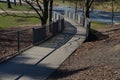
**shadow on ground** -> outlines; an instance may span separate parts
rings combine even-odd
[[[61,33],[53,37],[56,37],[54,38],[49,39],[44,43],[40,44],[39,47],[43,47],[50,48],[58,49],[59,48],[66,43],[76,34],[77,30],[73,25],[71,26],[65,27],[65,30]],[[69,22],[64,22],[67,24],[69,24]],[[49,44],[47,45],[44,44]]]
[[[54,80],[64,78],[78,73],[84,71],[88,70],[92,67],[89,66],[84,68],[79,69],[69,70],[65,69],[67,70],[59,70],[61,69],[56,70],[53,74],[49,76],[47,80]]]
[[[46,67],[51,64],[40,64],[36,63],[38,64],[33,64],[25,63],[23,62],[28,62],[26,61],[30,59],[23,57],[20,58],[16,58],[18,60],[15,60],[15,58],[13,60],[6,62],[2,63],[0,66],[0,79],[3,80],[9,79],[10,80],[14,80],[12,79],[17,80],[22,79],[24,77],[29,77],[29,79],[35,79],[33,80],[37,79],[46,78],[46,74],[49,74],[55,71],[55,69],[50,67]],[[81,71],[83,71],[88,69],[91,67],[88,67],[80,69],[69,71],[71,70],[64,70],[58,69],[54,75],[53,75],[49,77],[53,79],[57,77],[57,78],[61,78],[65,77],[70,76]],[[64,74],[64,76],[61,76],[61,74]],[[4,66],[5,65],[7,66]]]
[[[23,79],[23,77],[27,77],[31,80],[37,80],[35,79],[40,80],[41,78],[43,79],[47,77],[49,76],[47,75],[49,75],[57,69],[55,68],[47,67],[51,65],[52,64],[44,64],[40,63],[42,62],[41,58],[40,60],[36,60],[36,58],[31,57],[33,58],[28,57],[24,54],[20,54],[20,55],[15,57],[8,61],[4,62],[0,64],[0,80],[8,80],[6,79],[13,80],[13,79],[16,80]],[[40,47],[53,48],[57,49],[58,48],[64,44],[71,39],[76,32],[76,28],[72,27],[67,27],[63,33],[61,33],[61,37],[56,38],[58,39],[52,40],[49,42],[51,42],[52,46],[50,45],[40,45]],[[81,71],[88,69],[89,68],[81,68],[83,69],[72,70],[72,71],[65,69],[67,70],[63,70],[59,69],[56,71],[59,73],[54,76],[52,76],[50,77],[54,79],[55,77],[56,76],[60,78],[61,78],[65,77],[70,76]],[[59,74],[64,74],[64,76],[59,76]],[[54,44],[55,42],[55,46],[53,45]],[[53,44],[52,44],[52,41],[53,41]],[[35,56],[38,57],[40,56]]]
[[[90,35],[86,40],[85,42],[93,42],[103,40],[109,38],[109,36],[101,33],[102,32],[99,32],[96,30],[91,29],[91,31]]]

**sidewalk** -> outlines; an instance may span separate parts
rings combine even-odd
[[[1,64],[0,65],[0,80],[45,80],[50,74],[54,72],[65,59],[72,54],[72,52],[76,50],[85,39],[86,32],[85,28],[81,27],[77,24],[72,21],[68,20],[67,21],[69,22],[65,22],[65,27],[66,25],[65,31],[60,34],[49,40],[44,43],[40,44],[39,46],[35,46],[28,50],[24,52],[12,59],[8,61]]]
[[[25,14],[29,13],[33,14],[37,12],[33,11],[18,11],[6,10],[0,10],[0,13],[25,13],[23,14],[27,13]]]

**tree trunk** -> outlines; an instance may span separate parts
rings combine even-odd
[[[42,9],[41,2],[38,2],[41,0],[36,0],[35,3],[36,1],[36,6],[33,5],[30,1],[25,0],[27,4],[28,4],[35,10],[38,15],[40,20],[41,20],[41,24],[44,25],[47,23],[48,19],[49,7],[48,9],[49,3],[50,0],[43,0],[42,5],[43,3],[43,7]],[[51,19],[52,17],[52,12],[53,0],[51,0],[51,6],[50,4],[51,8],[51,14],[50,12],[51,18],[49,19],[53,20]],[[39,9],[39,10],[35,8],[37,6]]]
[[[16,5],[16,0],[14,0],[14,5]]]
[[[92,5],[92,3],[95,1],[93,0],[85,0],[84,5],[84,18],[87,19],[88,18],[89,20],[90,16],[90,10],[89,10]],[[87,27],[88,31],[88,38],[90,38],[91,34],[91,24],[89,24],[91,23],[87,24],[88,29]],[[85,22],[84,21],[84,23],[85,23]]]
[[[86,7],[85,12],[85,16],[86,18],[90,18],[90,12],[88,7]]]
[[[49,21],[50,23],[52,20],[52,14],[53,4],[53,0],[50,0],[50,7],[49,14],[50,12]]]
[[[65,0],[63,0],[63,3],[65,3]]]
[[[7,0],[7,2],[8,8],[12,8],[10,1],[11,0]]]
[[[111,18],[112,16],[112,21],[111,25],[113,28],[114,22],[114,5],[113,0],[112,1],[112,14]]]
[[[75,5],[75,20],[76,18],[78,6],[78,0],[76,0]]]
[[[22,5],[22,1],[20,0],[19,0],[19,4]]]
[[[92,5],[92,3],[95,1],[93,0],[85,0],[84,3],[85,7],[84,5],[85,8],[84,15],[86,18],[90,18],[89,13],[91,12],[89,10]]]
[[[45,0],[43,2],[44,9],[43,14],[43,18],[42,25],[46,24],[48,19],[48,5],[49,1],[45,1]]]

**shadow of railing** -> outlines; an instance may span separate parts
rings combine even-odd
[[[34,64],[25,63],[24,62],[28,62],[25,60],[29,60],[29,59],[24,57],[18,58],[19,57],[12,59],[12,61],[5,62],[1,64],[0,69],[0,78],[3,79],[10,79],[9,77],[13,75],[16,75],[16,79],[15,77],[14,80],[18,80],[23,78],[25,77],[29,77],[31,79],[36,79],[36,80],[47,78],[45,75],[47,74],[51,75],[50,74],[56,70],[56,69],[49,67],[48,68],[49,64],[36,64],[38,65]],[[49,77],[52,79],[57,78],[55,77],[60,78],[61,78],[65,77],[70,76],[76,73],[90,69],[91,67],[88,66],[88,67],[83,68],[79,69],[75,70],[77,69],[72,70],[68,70],[64,69],[65,70],[58,69],[55,73],[57,74],[53,74]],[[7,64],[8,62],[10,64]],[[7,76],[8,74],[10,76]],[[6,66],[3,65],[5,65],[6,63]],[[22,62],[23,62],[22,64],[21,62]],[[7,75],[5,75],[6,73]]]

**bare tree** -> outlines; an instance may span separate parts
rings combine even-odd
[[[67,0],[70,2],[75,2],[75,14],[77,11],[79,1],[80,2],[84,3],[83,4],[84,10],[84,16],[88,18],[90,17],[89,14],[90,11],[89,11],[94,1],[95,0],[77,0],[71,1],[73,0]],[[64,2],[65,0],[62,1]]]
[[[91,11],[89,11],[91,6],[94,1],[95,0],[84,0],[84,16],[88,18],[90,18],[90,14],[89,16],[90,12]]]
[[[50,13],[50,22],[52,19],[51,20],[52,17],[52,9],[53,5],[52,7],[53,3],[53,0],[42,0],[42,4],[39,0],[36,0],[34,4],[33,4],[29,1],[25,0],[27,4],[29,4],[36,12],[39,16],[39,18],[41,21],[42,25],[46,24],[49,17],[48,14],[49,16],[49,11]],[[50,5],[50,12],[49,9],[49,5]],[[37,8],[36,9],[36,7],[37,7]],[[37,9],[38,8],[40,9]],[[49,4],[49,3],[50,3],[50,4]]]

